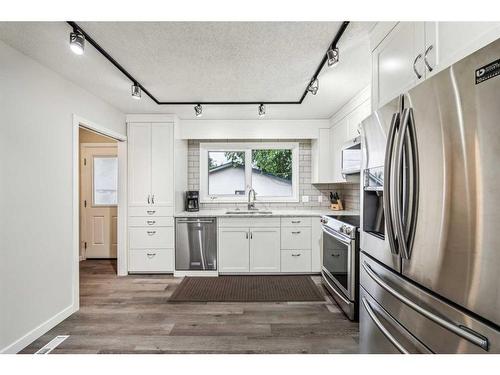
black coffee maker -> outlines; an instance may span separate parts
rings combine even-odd
[[[186,211],[191,212],[195,212],[199,211],[199,192],[197,191],[186,191],[185,208]]]

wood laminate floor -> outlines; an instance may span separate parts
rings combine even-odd
[[[182,279],[166,275],[138,275],[123,277],[116,277],[116,262],[107,260],[88,260],[80,263],[80,310],[25,348],[21,353],[34,353],[57,335],[71,336],[51,353],[59,353],[356,353],[358,349],[358,324],[348,320],[321,287],[319,277],[312,277],[326,300],[319,302],[235,303],[169,303],[168,299]]]

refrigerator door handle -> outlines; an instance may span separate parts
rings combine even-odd
[[[377,275],[367,263],[363,261],[362,266],[366,273],[382,288],[401,302],[440,326],[450,331],[487,351],[489,344],[487,338],[469,328],[462,325],[458,325],[452,322],[447,319],[425,309],[402,294],[390,286]]]
[[[362,297],[362,303],[366,311],[373,322],[382,333],[397,349],[400,353],[405,354],[410,354],[408,350],[403,347],[394,337],[383,325],[376,315],[371,306],[365,297]]]
[[[403,204],[403,190],[402,192],[403,184],[406,189],[407,187],[407,183],[403,183],[403,155],[409,119],[409,110],[407,107],[403,112],[401,123],[395,148],[395,163],[394,180],[395,200],[394,205],[396,234],[398,245],[404,258],[409,259],[410,256],[407,244],[403,216],[408,213],[403,212],[402,206]]]
[[[398,247],[395,239],[394,230],[394,219],[392,203],[392,193],[391,174],[393,170],[392,165],[392,158],[396,129],[399,125],[400,121],[400,113],[394,113],[392,117],[391,124],[389,130],[386,148],[384,166],[384,198],[383,202],[386,222],[387,234],[389,241],[391,253],[398,255]]]
[[[407,259],[410,259],[412,251],[416,228],[418,210],[419,188],[419,167],[418,148],[417,144],[415,123],[413,113],[413,108],[408,108],[408,143],[407,148],[409,157],[409,169],[410,173],[408,175],[411,180],[406,184],[409,191],[408,197],[409,201],[407,206],[408,208],[406,223],[408,230],[406,240],[408,255]]]

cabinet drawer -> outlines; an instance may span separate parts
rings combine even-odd
[[[223,217],[218,219],[219,227],[238,227],[236,228],[245,227],[247,228],[252,227],[280,227],[280,217],[268,217],[232,218]]]
[[[173,272],[174,266],[174,262],[173,249],[131,249],[129,252],[129,272]]]
[[[281,226],[284,227],[310,227],[311,225],[311,218],[309,217],[282,217],[281,220]]]
[[[156,228],[146,227],[129,227],[129,248],[132,249],[163,248],[174,248],[174,231],[173,227],[160,227]]]
[[[174,223],[174,217],[129,217],[128,222],[129,227],[173,227]]]
[[[281,249],[311,249],[311,228],[303,227],[281,227]]]
[[[128,216],[134,217],[135,216],[149,217],[152,216],[173,216],[173,207],[166,207],[146,206],[140,207],[128,207]]]
[[[311,272],[311,250],[281,250],[281,272]]]

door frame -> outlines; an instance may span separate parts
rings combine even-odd
[[[127,211],[127,137],[123,135],[75,114],[73,114],[73,132],[72,153],[73,175],[72,179],[73,191],[73,216],[72,220],[73,228],[73,239],[72,243],[73,255],[73,311],[79,310],[79,266],[80,258],[79,254],[80,242],[79,233],[80,227],[80,161],[79,128],[81,127],[98,133],[117,140],[118,171],[119,175],[118,180],[118,215],[117,234],[118,238],[117,255],[117,272],[118,276],[122,276],[127,275]]]
[[[115,143],[79,143],[80,149],[80,165],[79,163],[80,173],[79,177],[80,179],[79,184],[81,189],[81,167],[82,169],[81,162],[81,158],[85,150],[89,148],[115,148],[118,154],[118,141]],[[85,215],[79,216],[80,232],[79,230],[80,235],[85,234],[86,236],[88,228],[85,223],[82,223],[82,219],[85,222],[86,218]],[[79,252],[80,256],[79,257],[80,261],[87,259],[86,254],[86,250],[82,248],[82,238],[79,238]],[[79,209],[82,210],[82,204],[81,197],[80,195]]]

